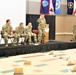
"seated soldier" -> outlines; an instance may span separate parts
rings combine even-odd
[[[34,42],[37,43],[37,41],[36,34],[32,32],[32,23],[28,23],[28,24],[25,28],[25,32],[24,33],[28,35],[28,41],[30,45],[32,43],[31,39],[32,35],[34,38]]]
[[[6,48],[8,45],[8,37],[11,37],[9,38],[14,37],[15,39],[15,36],[12,32],[12,28],[10,19],[8,19],[7,18],[6,23],[3,27],[2,25],[2,33],[5,43]]]
[[[25,34],[24,33],[24,23],[23,25],[22,21],[16,29],[16,33],[14,34],[18,36],[14,39],[13,43],[15,43],[17,40],[17,46],[19,42],[19,38],[21,37],[24,37],[25,38],[24,41],[24,45],[26,45],[26,42],[27,38],[26,40],[27,35]]]

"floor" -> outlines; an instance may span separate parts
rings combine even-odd
[[[14,75],[14,68],[23,68],[23,74],[26,75],[45,75],[43,74],[48,75],[55,75],[53,74],[57,75],[61,74],[59,75],[76,75],[76,72],[72,72],[73,69],[76,64],[76,49],[69,49],[67,50],[63,50],[59,51],[61,50],[57,51],[53,51],[54,54],[53,55],[49,55],[50,52],[40,53],[29,54],[23,55],[14,56],[10,57],[12,56],[8,57],[1,57],[0,60],[0,75]],[[24,61],[26,60],[31,61],[31,65],[24,65]],[[70,60],[74,61],[74,65],[68,66],[67,65]]]

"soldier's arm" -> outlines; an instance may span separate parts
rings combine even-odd
[[[46,26],[46,19],[44,17],[45,23],[45,28]]]
[[[6,33],[5,28],[3,25],[2,30],[2,34],[5,34]]]
[[[74,25],[73,27],[73,31],[72,29],[73,33],[76,33],[75,30],[76,32],[76,25]]]
[[[76,32],[76,28],[74,27],[72,31],[74,32],[72,33],[76,33],[75,30]]]
[[[46,23],[46,18],[45,20],[45,25]]]
[[[24,34],[26,34],[26,29],[27,31],[26,27],[24,30]]]
[[[75,25],[74,24],[72,32],[74,33],[75,29]]]
[[[26,35],[28,32],[28,27],[26,25],[25,30]]]
[[[32,33],[32,28],[33,28],[31,25],[31,31]]]
[[[17,34],[18,34],[18,27],[15,28],[17,29],[15,29]]]
[[[11,25],[11,34],[13,34],[13,29]]]
[[[75,33],[75,29],[73,29],[72,32]]]
[[[39,24],[41,20],[41,19],[40,17],[37,21]]]
[[[24,27],[23,29],[23,35],[24,33]]]

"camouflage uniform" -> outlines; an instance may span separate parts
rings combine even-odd
[[[24,34],[24,27],[20,27],[20,26],[16,28],[16,34],[15,32],[16,37],[13,42],[16,42],[17,40],[17,45],[19,43],[19,39],[20,37],[24,37],[25,39],[24,40],[24,44],[26,44],[26,36],[28,35]]]
[[[12,35],[12,26],[8,25],[9,26],[5,25],[2,27],[2,34],[4,38],[5,43],[8,47],[8,35]]]
[[[32,33],[32,25],[31,27],[27,26],[25,28],[25,32],[28,36],[28,42],[31,43],[32,41],[31,40],[31,36],[34,36],[34,40],[35,44],[37,41],[36,34],[34,33]]]
[[[42,43],[44,43],[45,37],[45,30],[46,22],[45,18],[40,18],[36,21],[39,23],[38,28],[39,33],[38,38],[38,40],[41,44],[41,40],[42,38]]]
[[[76,41],[76,25],[74,25],[73,28],[73,41]]]

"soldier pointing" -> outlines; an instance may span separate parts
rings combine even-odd
[[[41,39],[43,44],[44,43],[45,37],[45,32],[46,20],[44,17],[44,13],[43,15],[42,13],[37,21],[39,23],[38,28],[39,33],[38,38],[39,43],[41,43]]]

